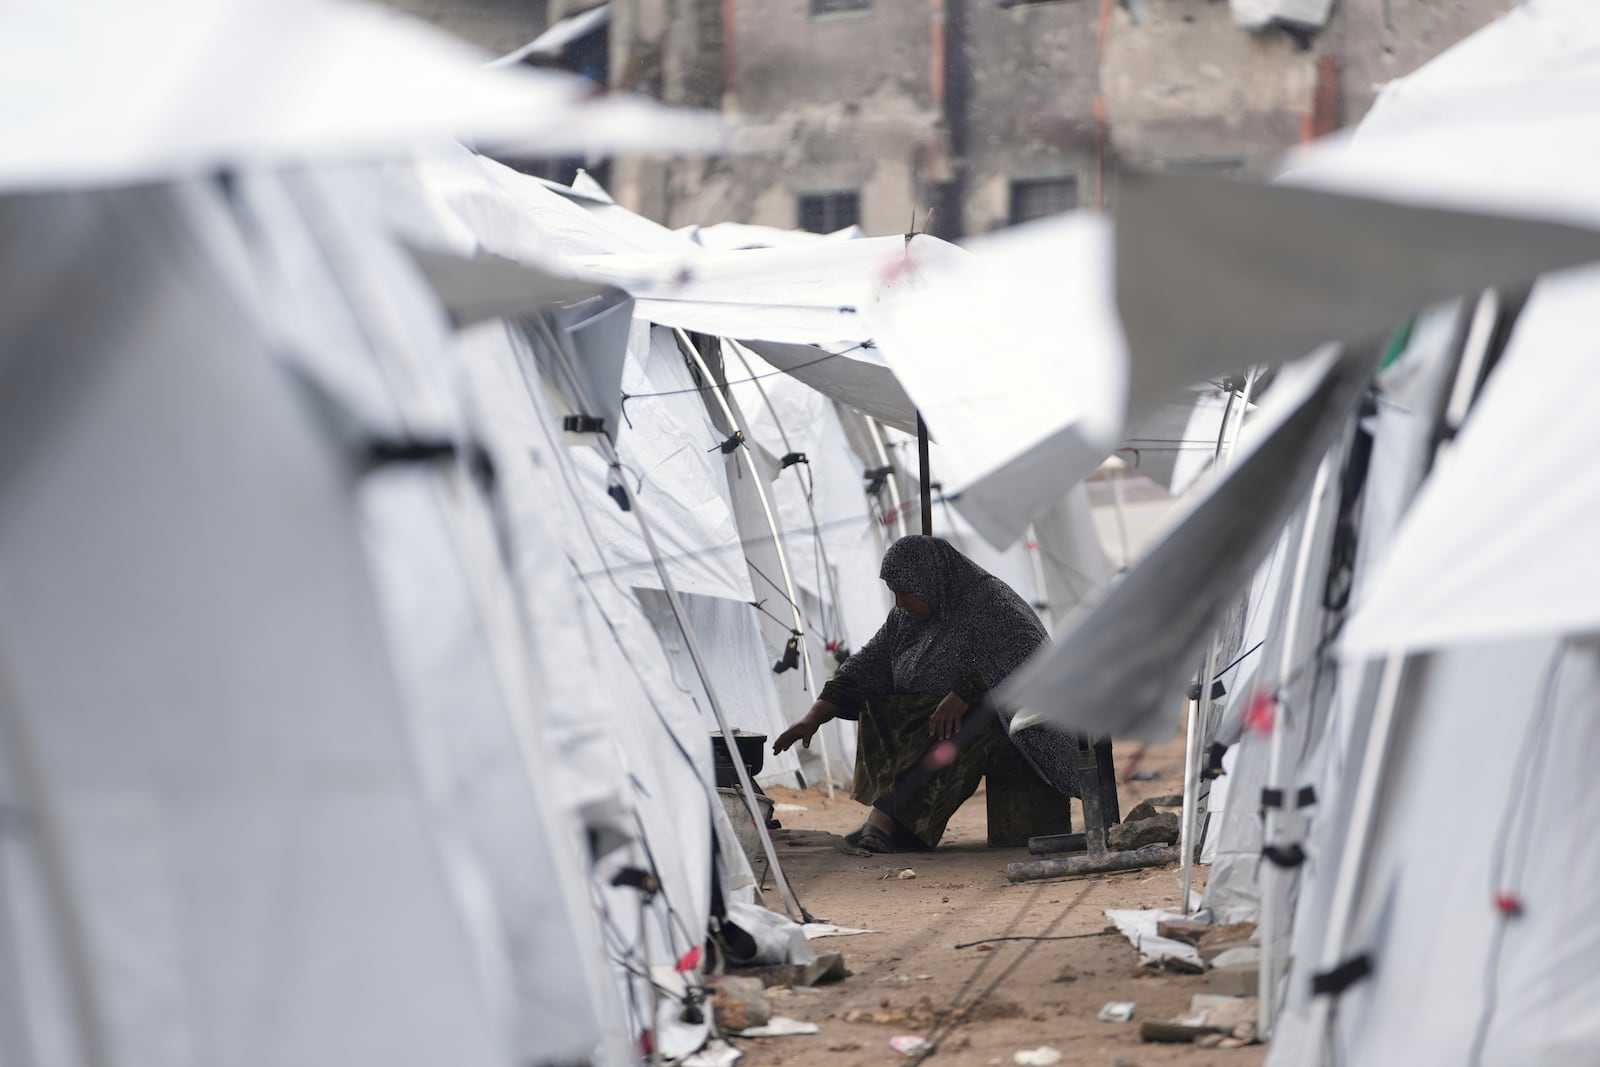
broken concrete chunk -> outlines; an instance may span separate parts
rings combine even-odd
[[[707,979],[712,991],[712,1003],[718,1022],[724,1029],[741,1031],[762,1026],[770,1021],[772,1014],[770,1005],[764,994],[765,985],[759,978],[729,976],[723,975]]]
[[[1107,834],[1108,847],[1114,851],[1130,851],[1151,845],[1171,844],[1179,840],[1180,830],[1180,820],[1177,814],[1163,814],[1135,822],[1129,821],[1110,827]]]
[[[1259,947],[1251,945],[1233,947],[1218,954],[1210,961],[1214,968],[1223,968],[1242,965],[1259,966],[1260,952]]]
[[[1206,986],[1214,993],[1227,996],[1252,997],[1257,996],[1259,974],[1258,965],[1251,963],[1212,968],[1206,975]]]
[[[1174,918],[1161,920],[1157,925],[1157,931],[1160,936],[1196,945],[1212,928],[1209,924],[1190,919]]]

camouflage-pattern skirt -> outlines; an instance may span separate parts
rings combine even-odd
[[[870,699],[860,713],[853,800],[879,808],[894,819],[900,828],[931,849],[939,842],[952,815],[975,791],[996,757],[1009,742],[996,715],[979,705],[966,714],[953,741],[955,758],[942,767],[938,765],[952,753],[942,750],[929,760],[938,742],[928,734],[929,721],[942,698],[915,694],[896,694]]]

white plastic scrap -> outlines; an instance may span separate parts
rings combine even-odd
[[[1108,1022],[1127,1022],[1131,1020],[1136,1006],[1133,1002],[1107,1002],[1100,1011],[1097,1016],[1100,1020]]]
[[[889,1040],[890,1047],[895,1051],[907,1056],[917,1056],[927,1045],[926,1039],[920,1035],[896,1035]]]
[[[873,933],[877,932],[871,930],[845,927],[829,923],[806,923],[803,928],[804,934],[807,939],[835,936],[846,936]]]
[[[1049,1046],[1041,1046],[1037,1048],[1020,1050],[1013,1054],[1013,1062],[1021,1067],[1053,1067],[1061,1061],[1063,1055],[1056,1049]]]
[[[748,1038],[759,1037],[778,1037],[817,1034],[819,1030],[817,1023],[798,1020],[782,1016],[772,1016],[768,1023],[762,1026],[732,1032],[735,1036]]]
[[[1157,925],[1161,920],[1182,918],[1178,913],[1162,909],[1142,910],[1106,909],[1104,913],[1140,954],[1140,963],[1159,963],[1164,960],[1176,960],[1190,965],[1197,971],[1203,969],[1204,965],[1196,946],[1157,934]]]

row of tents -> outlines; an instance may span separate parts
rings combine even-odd
[[[714,932],[763,900],[802,920],[743,767],[739,791],[715,789],[713,732],[779,733],[809,705],[831,666],[875,632],[889,604],[875,573],[885,543],[916,528],[915,409],[861,329],[815,331],[816,271],[862,310],[903,244],[725,226],[673,232],[621,208],[591,179],[556,187],[444,139],[447,134],[520,152],[710,150],[725,139],[720,120],[588,93],[550,72],[500,66],[395,16],[337,4],[240,2],[36,11],[19,20],[8,76],[40,101],[39,117],[8,114],[0,230],[0,438],[0,1064],[620,1063],[683,1059],[718,1033],[704,990]],[[1080,490],[1030,547],[988,548],[947,503],[937,527],[1041,604],[1068,613],[1110,578]],[[760,782],[845,787],[854,761],[854,734],[834,727],[810,751],[768,758]],[[759,887],[736,822],[762,837]],[[788,320],[770,294],[804,290]]]
[[[673,232],[623,209],[586,177],[565,188],[514,171],[442,137],[524,152],[714,150],[726,139],[718,120],[585,93],[550,72],[498,66],[408,22],[335,3],[165,3],[156,12],[30,13],[6,75],[45,103],[9,124],[0,205],[0,1064],[616,1063],[690,1057],[716,1033],[703,988],[709,934],[761,901],[805,921],[743,769],[732,809],[713,785],[711,732],[778,733],[884,616],[875,562],[889,539],[918,528],[912,443],[919,412],[933,436],[937,528],[1047,611],[1059,641],[1007,687],[1030,723],[1161,740],[1197,677],[1189,724],[1185,832],[1197,844],[1203,757],[1232,745],[1204,904],[1218,917],[1258,919],[1273,1062],[1529,1062],[1592,1056],[1600,1038],[1580,1007],[1598,979],[1580,901],[1595,862],[1584,831],[1594,708],[1597,498],[1582,461],[1595,407],[1580,321],[1600,255],[1587,114],[1600,22],[1579,0],[1534,0],[1387,92],[1355,135],[1313,147],[1274,186],[1130,178],[1112,215],[1069,214],[957,248],[927,236],[800,235],[726,224]],[[1100,548],[1082,481],[1112,453],[1186,497],[1155,546],[1119,576]],[[767,760],[760,781],[837,787],[849,780],[854,738],[833,728],[807,753]],[[762,886],[737,838],[741,820],[757,833]]]

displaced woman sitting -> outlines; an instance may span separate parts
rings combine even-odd
[[[1010,711],[980,707],[987,694],[1049,639],[1032,608],[1002,581],[983,570],[942,539],[908,535],[886,551],[879,574],[894,595],[895,606],[876,635],[843,663],[805,716],[776,739],[772,750],[779,754],[800,740],[807,748],[818,727],[836,717],[859,721],[853,799],[872,806],[865,823],[845,840],[873,852],[930,850],[938,843],[953,812],[970,797],[1007,743]],[[1066,796],[1077,796],[1076,741],[1070,734],[1033,727],[1009,737],[1043,779]]]

